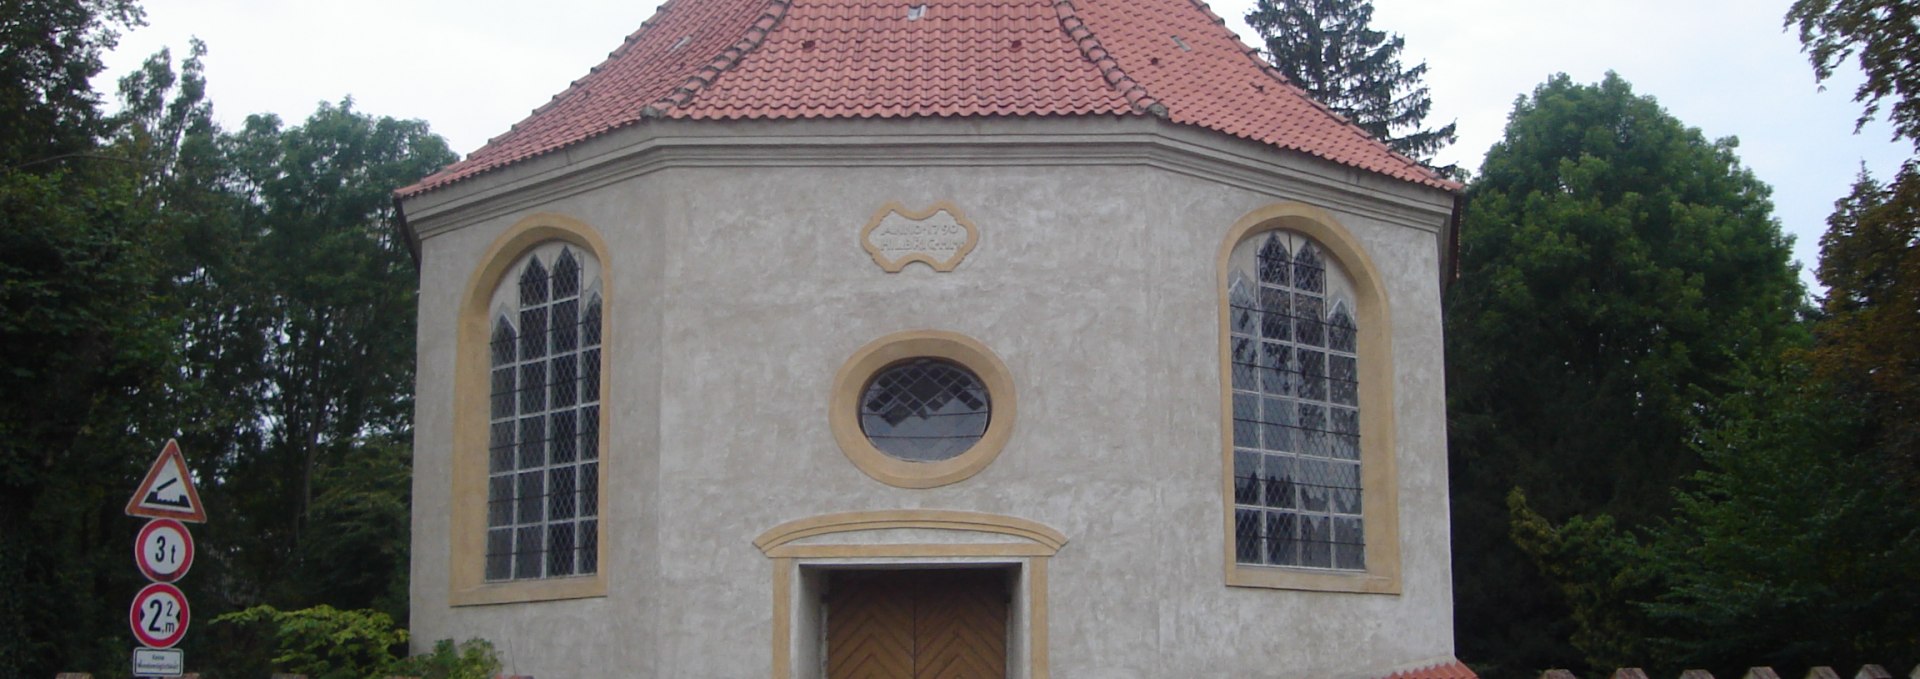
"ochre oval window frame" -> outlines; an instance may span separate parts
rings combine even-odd
[[[925,489],[954,484],[980,473],[1000,455],[1011,435],[1018,411],[1013,380],[1003,361],[983,343],[959,333],[936,330],[915,330],[895,333],[876,339],[857,350],[836,374],[828,415],[831,429],[842,452],[862,472],[877,481],[900,488]],[[964,367],[978,377],[987,389],[992,409],[987,429],[976,443],[958,456],[935,462],[914,462],[894,458],[873,446],[861,426],[859,403],[871,379],[882,370],[897,363],[916,358],[944,359]]]

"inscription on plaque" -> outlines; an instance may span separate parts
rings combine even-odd
[[[884,271],[898,273],[912,262],[923,262],[937,271],[948,272],[954,270],[979,241],[979,230],[955,205],[942,201],[924,211],[914,212],[897,203],[889,203],[878,212],[862,231],[861,240],[863,247]]]

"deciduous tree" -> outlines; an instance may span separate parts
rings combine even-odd
[[[1556,75],[1515,106],[1502,141],[1495,144],[1470,192],[1462,234],[1461,275],[1446,299],[1457,631],[1462,658],[1491,665],[1489,676],[1524,676],[1573,655],[1565,603],[1511,542],[1505,497],[1519,487],[1545,516],[1557,522],[1577,513],[1604,512],[1631,527],[1665,514],[1675,482],[1699,467],[1694,424],[1754,371],[1803,336],[1795,322],[1805,294],[1789,261],[1789,244],[1772,217],[1767,188],[1738,162],[1734,140],[1709,141],[1611,73],[1603,82],[1586,86]]]
[[[1839,201],[1821,241],[1820,280],[1830,288],[1823,302],[1824,319],[1817,327],[1818,343],[1810,354],[1820,374],[1866,405],[1875,448],[1885,463],[1883,470],[1901,476],[1912,490],[1920,491],[1920,161],[1910,161],[1888,186],[1862,173],[1851,194]]]
[[[1720,676],[1735,676],[1748,666],[1769,665],[1795,676],[1815,665],[1854,666],[1870,662],[1903,667],[1920,660],[1920,509],[1871,455],[1864,407],[1796,365],[1725,401],[1713,421],[1704,425],[1698,445],[1707,465],[1676,492],[1677,506],[1672,518],[1634,531],[1620,530],[1608,515],[1576,517],[1557,526],[1516,502],[1514,536],[1567,596],[1578,631],[1573,640],[1596,671],[1632,664],[1669,677],[1685,668],[1708,668]]]
[[[1893,99],[1888,115],[1898,137],[1906,137],[1920,149],[1920,67],[1920,11],[1920,5],[1906,0],[1795,0],[1785,19],[1787,27],[1798,27],[1799,36],[1813,66],[1817,80],[1826,82],[1847,59],[1853,58],[1866,80],[1855,90],[1855,101],[1862,103],[1865,109],[1856,123],[1856,131],[1879,112],[1883,100]]]

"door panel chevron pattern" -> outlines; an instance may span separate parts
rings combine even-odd
[[[895,571],[891,572],[848,572],[834,575],[827,600],[827,659],[828,679],[1003,679],[1006,675],[1007,633],[1007,575],[997,571]]]
[[[1006,677],[1007,607],[1003,575],[991,572],[977,573],[955,572],[919,592],[916,598],[915,633],[915,679],[997,679]]]
[[[907,679],[913,676],[914,641],[913,632],[913,602],[904,583],[888,574],[849,573],[835,580],[828,598],[828,676],[832,679]]]

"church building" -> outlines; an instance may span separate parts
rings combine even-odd
[[[414,639],[489,639],[512,673],[547,679],[618,677],[829,679],[1469,678],[1453,655],[1440,292],[1451,274],[1458,184],[1390,150],[1277,75],[1199,0],[669,0],[601,64],[482,149],[397,195],[420,265],[411,598]]]

